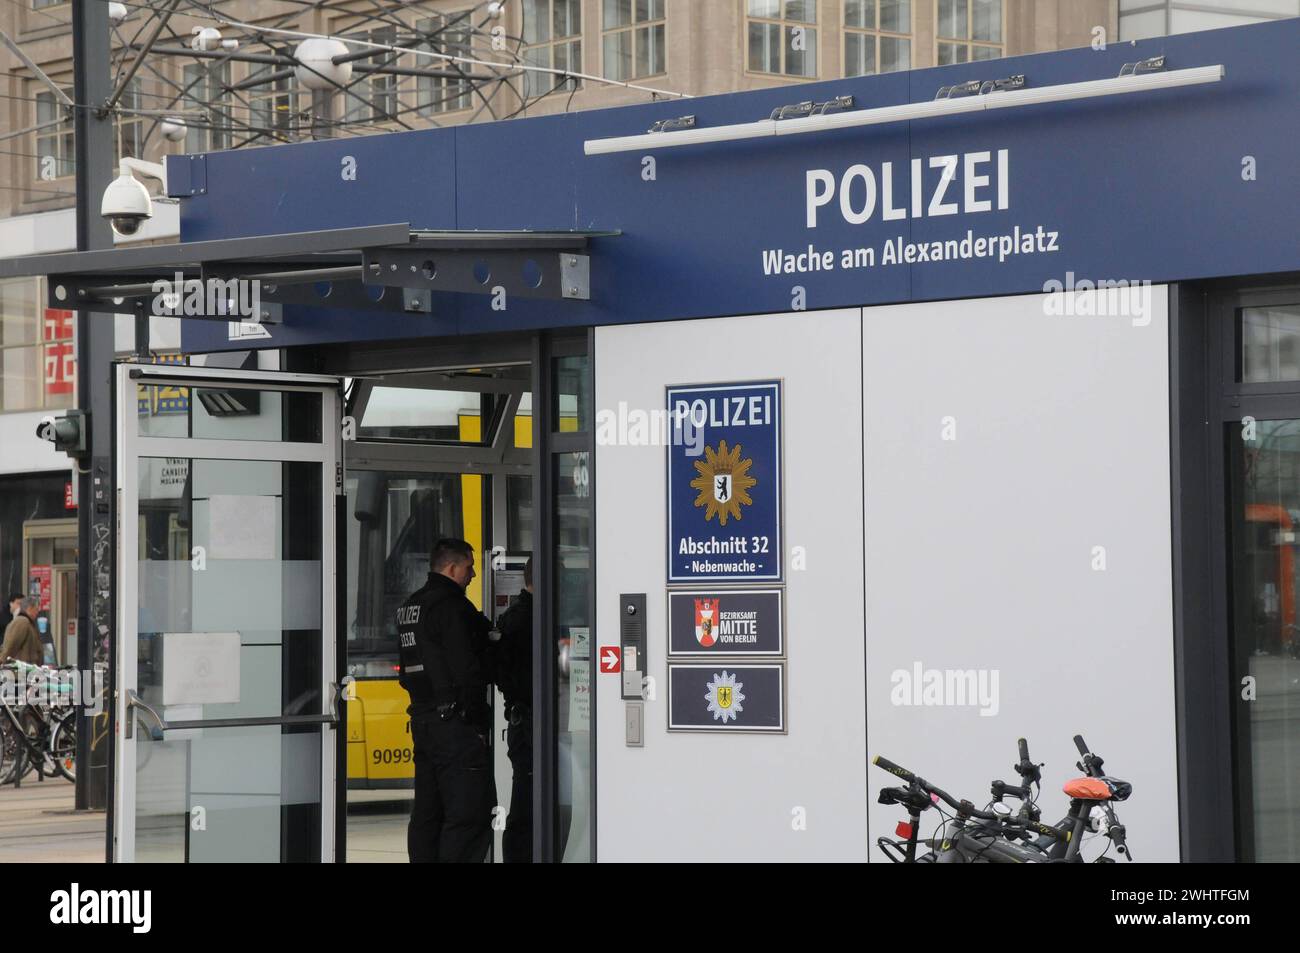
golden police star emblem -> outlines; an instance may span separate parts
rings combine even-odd
[[[720,526],[725,526],[729,519],[742,519],[742,506],[751,505],[753,501],[748,491],[759,483],[749,472],[754,460],[741,458],[742,448],[738,443],[728,451],[727,440],[721,440],[716,452],[712,446],[705,446],[705,459],[693,461],[697,474],[690,484],[698,493],[693,505],[704,508],[706,522],[716,516]]]

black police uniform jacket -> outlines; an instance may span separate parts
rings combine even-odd
[[[424,586],[411,595],[398,611],[400,683],[412,699],[407,713],[413,718],[437,717],[440,708],[455,702],[459,717],[476,724],[489,725],[491,713],[486,700],[487,685],[493,680],[488,634],[491,624],[474,606],[457,584],[440,573],[430,573]]]
[[[532,697],[532,625],[533,603],[532,594],[524,589],[515,596],[510,605],[497,621],[501,637],[498,646],[496,667],[499,684],[507,704],[531,707]]]

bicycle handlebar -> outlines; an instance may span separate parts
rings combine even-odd
[[[1024,800],[1028,799],[1024,791],[1023,782],[1013,782],[997,780],[993,784],[993,791],[994,795],[1011,796]]]
[[[872,763],[907,782],[912,783],[918,780],[916,776],[906,769],[890,761],[882,756],[878,755],[872,758]]]
[[[1099,756],[1090,752],[1081,735],[1075,735],[1073,739],[1081,756],[1079,766],[1089,777],[1104,777],[1104,760]]]
[[[881,756],[873,756],[872,763],[907,782],[942,800],[959,813],[959,817],[970,817],[1024,828],[1038,834],[1064,840],[1067,835],[1055,828],[1023,818],[979,810],[969,801],[959,801],[945,791],[931,784],[921,777]]]
[[[999,814],[979,810],[969,801],[959,801],[951,795],[904,768],[880,756],[874,756],[872,763],[909,783],[914,784],[933,796],[938,797],[959,813],[959,817],[974,817],[982,820],[1003,821],[1005,817]]]

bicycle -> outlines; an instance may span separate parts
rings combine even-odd
[[[1102,825],[1093,823],[1093,808],[1102,807],[1106,820],[1105,833],[1120,854],[1133,859],[1126,842],[1126,831],[1114,811],[1113,802],[1125,800],[1132,792],[1131,784],[1104,775],[1102,759],[1089,751],[1081,736],[1073,738],[1082,758],[1078,766],[1087,776],[1067,783],[1063,788],[1071,798],[1069,813],[1055,825],[1042,824],[1032,787],[1041,785],[1040,766],[1030,760],[1026,739],[1019,739],[1020,761],[1015,768],[1022,778],[1019,785],[994,780],[990,808],[1008,794],[1022,800],[1021,810],[1015,814],[976,809],[971,802],[957,799],[909,771],[877,755],[872,762],[907,782],[907,787],[881,789],[879,802],[902,804],[908,811],[909,821],[900,823],[896,831],[903,841],[879,837],[876,845],[894,863],[1010,862],[1082,862],[1081,849],[1085,831],[1102,832]],[[942,801],[955,809],[955,817],[945,824],[944,838],[932,838],[927,842],[930,852],[917,857],[920,814]],[[1104,854],[1094,862],[1115,862]]]
[[[881,789],[879,803],[900,803],[908,810],[909,820],[899,824],[896,832],[905,842],[883,837],[877,838],[877,846],[894,863],[1015,862],[1047,862],[1049,856],[1038,848],[1017,843],[1020,832],[1037,834],[1044,838],[1065,840],[1065,834],[1034,819],[978,809],[968,800],[958,800],[942,789],[878,755],[872,762],[907,782],[907,786]],[[930,853],[917,857],[921,813],[945,802],[956,811],[949,830],[945,830],[942,840],[933,837],[927,843]]]
[[[55,774],[75,783],[76,731],[76,713],[72,706],[59,703],[55,698],[70,694],[71,686],[57,670],[19,664],[5,666],[7,673],[12,673],[13,699],[9,690],[0,693],[0,784],[12,783],[16,786],[35,769],[42,782],[47,774]],[[32,701],[32,690],[45,693],[43,700]],[[21,703],[16,690],[20,683],[23,687]]]

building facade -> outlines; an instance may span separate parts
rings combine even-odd
[[[214,22],[183,7],[172,17],[153,53],[122,93],[117,133],[119,155],[156,160],[165,153],[197,153],[301,139],[544,114],[646,101],[650,93],[559,76],[521,74],[510,65],[524,63],[693,95],[701,95],[995,58],[1086,45],[1117,34],[1116,8],[1111,0],[710,0],[508,0],[493,17],[484,3],[444,0],[395,5],[377,27],[366,4],[335,3],[311,8],[273,0],[237,0],[220,5],[228,19],[289,31],[351,36],[389,44],[429,35],[419,49],[499,63],[499,69],[465,65],[466,77],[359,74],[352,93],[334,93],[337,125],[325,129],[310,122],[311,95],[290,75],[254,85],[277,70],[264,63],[242,61],[240,55],[291,52],[299,40],[288,34],[263,34],[263,44],[203,57],[184,54],[194,31]],[[0,214],[13,216],[63,207],[72,203],[72,123],[56,123],[14,140],[0,159],[0,177],[9,184],[0,197]],[[52,80],[70,93],[72,81],[70,3],[26,0],[0,10],[0,25]],[[7,48],[0,56],[5,96],[0,131],[19,130],[65,118],[54,94]],[[173,142],[158,129],[164,117],[130,110],[190,114],[195,123]],[[441,65],[414,52],[388,56],[381,53],[361,65],[386,64],[411,69]],[[119,60],[129,62],[123,46],[145,20],[134,5],[114,36]],[[245,35],[227,26],[228,37]]]
[[[332,703],[357,648],[382,649],[382,604],[419,575],[420,529],[459,529],[506,563],[484,562],[484,607],[526,545],[535,558],[534,857],[543,860],[714,860],[866,859],[901,818],[872,795],[895,780],[871,765],[878,754],[975,801],[1023,736],[1044,763],[1043,819],[1060,817],[1080,735],[1134,791],[1119,807],[1136,860],[1296,860],[1296,703],[1300,259],[1293,241],[1297,146],[1286,125],[1300,91],[1293,20],[816,84],[806,94],[820,104],[851,91],[856,107],[770,121],[797,98],[784,86],[700,98],[694,128],[643,132],[682,115],[676,102],[172,160],[183,243],[115,266],[168,273],[179,260],[225,273],[273,275],[282,314],[252,339],[231,321],[183,322],[184,369],[121,362],[114,368],[120,534],[115,627],[116,719],[158,729],[115,735],[113,858],[336,860],[345,850],[346,772],[373,709]],[[109,284],[115,265],[96,259],[4,262],[0,275]],[[199,647],[222,676],[198,681],[168,662]],[[203,791],[208,830],[188,833],[189,791]],[[987,91],[934,100],[973,73]],[[997,89],[1008,72],[1033,77],[1022,90]],[[206,191],[189,192],[196,162]],[[267,361],[243,370],[250,347]]]
[[[312,96],[290,75],[252,86],[276,68],[232,57],[186,55],[194,32],[212,21],[183,8],[171,18],[155,49],[123,91],[116,128],[117,155],[157,162],[164,156],[275,144],[323,135],[346,136],[645,102],[648,92],[585,80],[511,71],[509,64],[523,63],[696,95],[833,79],[1087,45],[1099,27],[1114,34],[1115,14],[1108,0],[799,0],[511,0],[493,17],[485,4],[451,0],[396,5],[377,21],[369,4],[337,3],[312,8],[271,0],[238,0],[220,5],[227,18],[286,30],[358,36],[381,43],[407,42],[417,32],[431,35],[420,48],[504,64],[499,68],[465,66],[466,74],[505,76],[497,82],[440,75],[358,75],[351,92],[332,93],[335,124],[323,128],[312,120]],[[23,555],[26,522],[74,516],[62,503],[67,467],[33,434],[40,420],[75,403],[74,312],[49,308],[41,278],[0,282],[0,445],[10,449],[0,461],[0,484],[13,512],[0,519],[0,582],[7,591],[29,588],[46,565]],[[74,157],[72,121],[53,93],[9,48],[0,48],[0,133],[31,131],[5,139],[0,169],[0,249],[7,255],[25,255],[73,248]],[[69,97],[72,90],[71,3],[26,0],[0,8],[0,26]],[[135,241],[171,241],[178,235],[175,204],[155,202],[155,216]],[[132,5],[113,35],[117,61],[125,66],[144,20],[143,8]],[[267,34],[262,45],[242,45],[243,54],[288,53],[298,44],[292,36]],[[175,326],[156,320],[150,346],[154,352],[173,353],[180,345]],[[412,69],[442,65],[412,53],[361,61]],[[173,140],[163,134],[167,111],[194,122]],[[129,319],[120,327],[119,350],[132,349]]]

